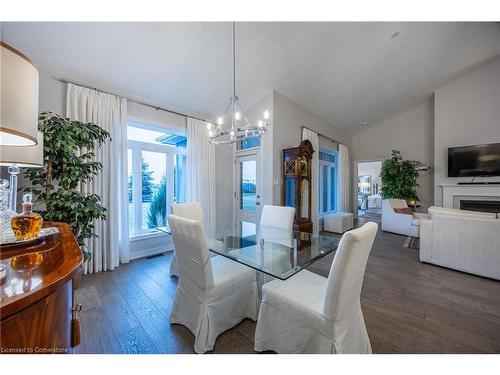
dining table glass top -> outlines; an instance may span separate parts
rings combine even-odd
[[[218,231],[208,227],[205,232],[208,249],[212,252],[281,280],[285,280],[324,256],[336,250],[339,242],[338,238],[322,235],[315,237],[310,233],[304,232],[296,232],[292,234],[277,228],[269,227],[260,227],[255,231],[246,232],[242,225],[230,224]],[[156,229],[171,234],[169,227],[160,227]]]

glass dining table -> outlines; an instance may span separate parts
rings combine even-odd
[[[336,250],[339,243],[339,238],[322,235],[315,237],[310,233],[297,232],[290,234],[275,228],[267,228],[259,227],[257,233],[253,232],[247,233],[239,225],[231,224],[218,231],[210,228],[205,230],[205,234],[209,251],[254,269],[266,275],[283,280],[287,279],[326,255]],[[169,227],[157,227],[156,229],[168,234],[172,234]]]

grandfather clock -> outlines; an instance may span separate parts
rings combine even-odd
[[[283,205],[295,208],[294,231],[307,232],[312,233],[311,208],[311,162],[314,151],[310,140],[303,140],[298,147],[283,149],[283,188],[282,192],[283,200]]]

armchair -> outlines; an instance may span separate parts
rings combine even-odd
[[[429,216],[426,214],[421,214],[417,213],[411,214],[398,213],[394,210],[397,208],[408,208],[406,201],[402,199],[384,199],[382,202],[382,230],[385,231],[408,236],[415,237],[419,237],[420,218]]]

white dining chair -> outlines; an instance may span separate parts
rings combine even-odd
[[[278,353],[371,353],[371,347],[364,321],[360,301],[360,296],[366,264],[378,229],[378,224],[370,222],[359,228],[345,233],[342,237],[335,255],[328,278],[303,270],[285,281],[274,280],[264,285],[262,291],[262,298],[255,335],[255,351],[273,350]]]
[[[293,248],[293,221],[296,208],[270,205],[264,205],[261,216],[258,232],[256,244],[236,249],[231,252],[239,257],[259,266],[269,271],[278,273],[285,272],[291,268],[291,257],[290,248]],[[260,275],[264,277],[260,282],[267,282],[273,278],[267,275]]]
[[[170,316],[170,323],[175,324],[183,324],[195,335],[194,351],[199,354],[213,349],[217,336],[221,333],[233,327],[245,318],[256,319],[257,295],[256,275],[254,270],[221,256],[210,257],[201,221],[192,220],[172,215],[168,219],[177,253],[179,279],[174,302]]]
[[[203,213],[200,202],[195,202],[193,203],[186,203],[172,204],[171,207],[172,214],[181,217],[199,221],[203,223]],[[174,250],[170,266],[170,276],[178,277],[179,276],[177,263],[175,249]]]
[[[295,208],[289,207],[270,205],[263,205],[259,227],[259,240],[281,244],[287,246],[293,246],[293,223],[295,211]]]

